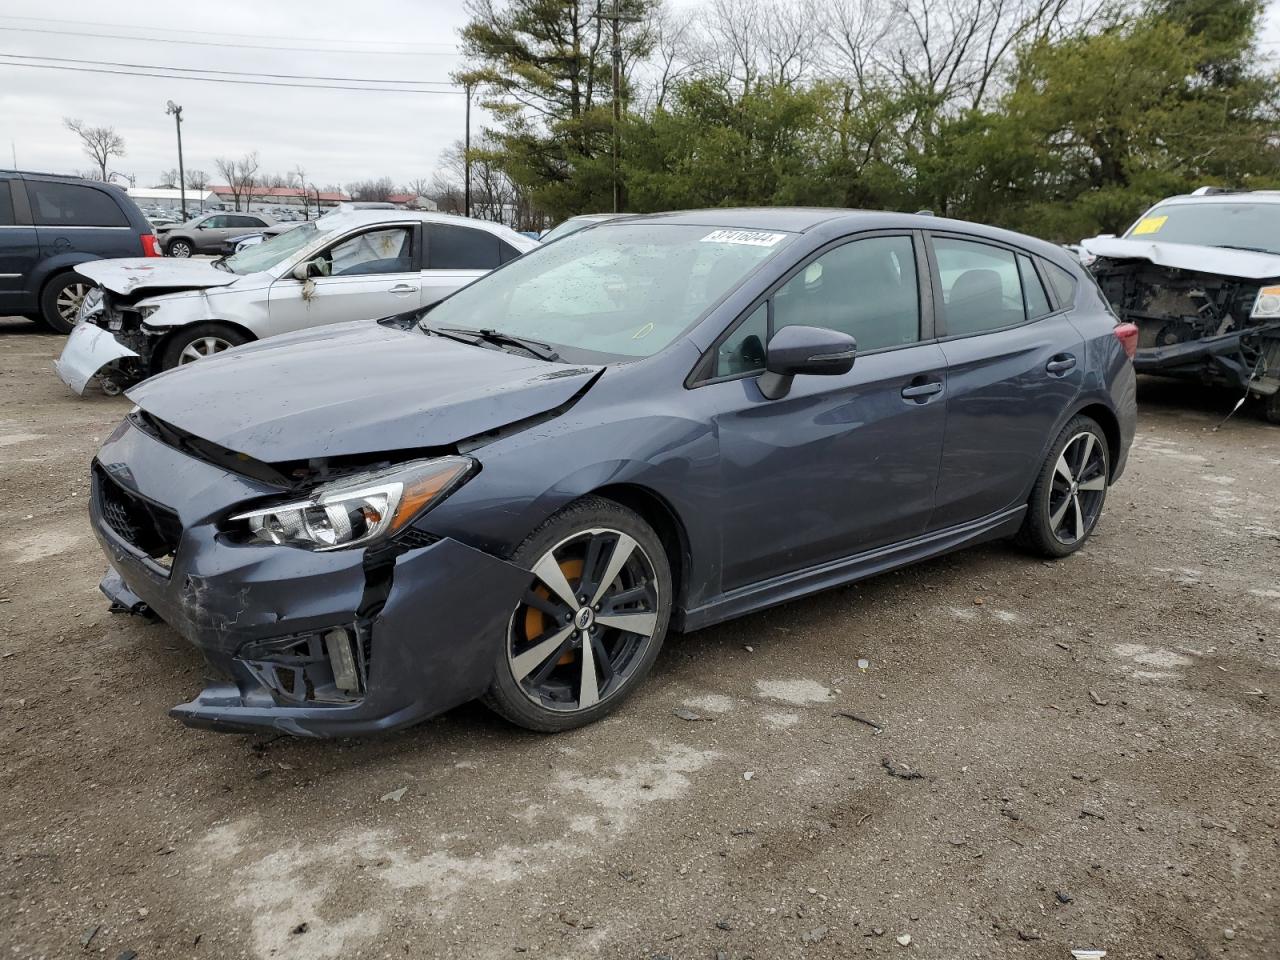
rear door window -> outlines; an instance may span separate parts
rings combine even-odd
[[[128,226],[128,221],[118,204],[105,191],[79,184],[33,180],[27,180],[27,190],[32,206],[34,224],[45,226]]]
[[[933,243],[942,288],[946,336],[961,336],[1009,327],[1025,322],[1027,316],[1016,255],[1010,250],[979,242],[936,236]]]
[[[482,230],[448,224],[429,224],[428,229],[428,269],[492,270],[501,264],[500,241],[496,235]]]

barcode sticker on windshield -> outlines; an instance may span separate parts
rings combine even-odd
[[[728,243],[770,247],[776,244],[787,236],[786,234],[755,231],[722,229],[713,232],[702,238],[700,242],[709,242]]]

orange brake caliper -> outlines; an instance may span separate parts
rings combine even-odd
[[[524,625],[527,639],[531,641],[544,633],[546,629],[544,612],[534,607],[527,605]],[[571,558],[559,562],[560,569],[569,583],[575,586],[582,576],[583,568],[583,560],[575,558]],[[577,658],[574,650],[568,650],[558,661],[559,665],[572,663]],[[548,599],[551,591],[544,585],[539,584],[535,589],[535,594]]]

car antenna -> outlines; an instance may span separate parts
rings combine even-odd
[[[934,210],[928,209],[922,209],[917,211],[916,210],[916,215],[927,216],[935,216]]]

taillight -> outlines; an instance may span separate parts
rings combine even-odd
[[[1139,335],[1139,329],[1137,325],[1132,323],[1120,323],[1115,326],[1113,331],[1116,337],[1120,342],[1128,358],[1133,361],[1137,351]]]
[[[162,256],[157,236],[153,233],[141,234],[141,240],[144,257],[157,257]]]

